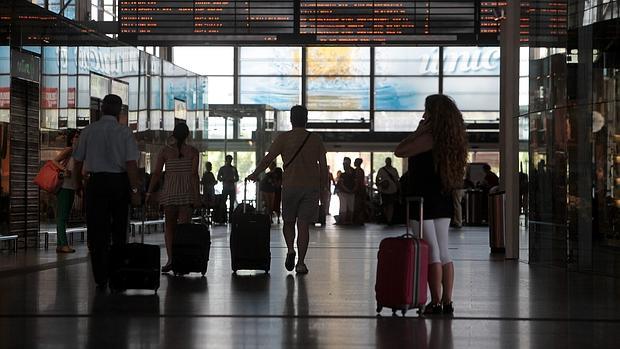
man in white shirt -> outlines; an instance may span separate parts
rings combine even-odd
[[[85,194],[85,200],[87,212],[87,226],[92,268],[95,281],[99,289],[106,289],[109,276],[109,255],[110,245],[121,245],[126,243],[126,237],[128,221],[128,209],[130,202],[135,206],[139,206],[141,202],[139,189],[140,185],[137,163],[140,153],[134,136],[131,130],[126,126],[119,124],[118,119],[122,106],[122,100],[118,95],[109,94],[103,99],[101,119],[89,125],[82,131],[80,141],[73,155],[75,162],[76,184],[79,191],[82,186],[82,169],[84,161],[90,174]]]

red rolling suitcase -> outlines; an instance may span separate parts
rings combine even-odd
[[[375,286],[377,306],[377,313],[381,312],[383,307],[391,308],[394,315],[399,309],[404,317],[408,309],[417,308],[419,315],[423,314],[427,298],[427,282],[429,251],[429,245],[422,239],[423,229],[423,198],[417,197],[407,198],[407,227],[406,234],[398,237],[386,238],[381,241],[378,254],[378,261]],[[412,200],[420,203],[420,238],[415,237],[410,233],[409,204]]]

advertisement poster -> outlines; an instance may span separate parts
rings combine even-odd
[[[58,106],[58,88],[52,87],[48,87],[46,88],[42,88],[41,91],[41,108],[47,109],[51,109],[59,107]]]
[[[0,87],[0,109],[6,109],[10,108],[10,87]]]

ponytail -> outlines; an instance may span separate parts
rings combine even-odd
[[[175,126],[175,127],[172,134],[173,138],[175,138],[180,159],[183,155],[181,151],[182,147],[186,140],[189,135],[189,130],[188,126],[184,123],[180,123]]]

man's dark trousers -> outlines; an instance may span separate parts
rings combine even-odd
[[[121,245],[126,243],[128,220],[128,209],[130,201],[129,194],[129,181],[126,173],[91,173],[86,190],[87,227],[90,250],[91,262],[94,278],[97,285],[104,285],[109,279],[109,259],[111,242],[114,245]]]
[[[227,222],[231,222],[231,219],[234,208],[234,205],[236,201],[236,187],[234,183],[232,184],[225,184],[222,191],[222,201],[223,199],[222,205],[226,206],[226,198],[228,197],[230,201],[229,204],[228,216]]]

